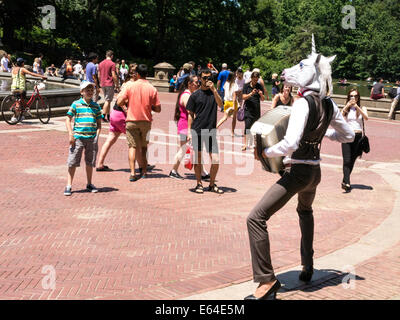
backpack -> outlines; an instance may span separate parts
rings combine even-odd
[[[396,97],[397,95],[397,90],[399,90],[395,87],[394,87],[392,88],[391,88],[388,94],[391,99],[392,97],[392,99]]]

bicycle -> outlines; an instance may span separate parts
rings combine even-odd
[[[45,81],[34,81],[28,80],[26,81],[34,84],[34,89],[30,98],[28,102],[25,101],[25,99],[21,93],[17,92],[11,94],[6,96],[3,100],[1,106],[1,113],[4,120],[10,125],[14,125],[21,121],[24,113],[26,113],[33,117],[30,111],[33,104],[36,103],[36,115],[43,124],[47,124],[49,122],[51,114],[51,109],[47,101],[46,97],[40,95],[40,88],[38,88],[39,83],[43,85]]]

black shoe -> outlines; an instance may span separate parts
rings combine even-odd
[[[134,182],[140,179],[140,176],[132,175],[130,175],[129,180],[130,182]]]
[[[350,192],[351,190],[351,186],[350,184],[346,184],[343,182],[342,181],[341,188],[343,189],[347,192]]]
[[[184,180],[184,179],[181,175],[180,176],[178,172],[175,173],[171,171],[169,174],[169,177],[174,178],[180,180]]]
[[[303,268],[299,276],[299,280],[305,282],[310,282],[311,279],[313,274],[313,266],[303,266]]]
[[[155,167],[155,165],[149,165],[148,163],[147,167],[147,171],[152,171]]]
[[[210,174],[205,175],[203,176],[202,174],[201,179],[206,181],[210,179]]]
[[[103,122],[108,123],[108,120],[106,119],[104,114],[103,113],[102,118]]]
[[[98,189],[92,184],[87,184],[86,188],[87,190],[88,191],[92,193],[97,193],[98,191]]]
[[[111,171],[113,170],[108,167],[109,166],[104,165],[104,166],[100,168],[96,168],[96,171],[99,172],[107,171]]]
[[[253,295],[253,294],[248,296],[243,299],[245,300],[267,300],[276,299],[276,295],[278,291],[281,287],[281,283],[277,279],[276,282],[274,284],[262,297],[258,298]]]

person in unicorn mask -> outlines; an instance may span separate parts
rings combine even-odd
[[[354,141],[354,132],[346,122],[337,106],[328,96],[332,91],[331,64],[335,57],[328,58],[316,53],[313,37],[312,53],[307,59],[303,60],[296,66],[284,70],[281,77],[287,85],[299,87],[299,98],[294,102],[291,113],[285,137],[278,143],[266,149],[261,153],[265,157],[273,157],[284,156],[285,171],[283,175],[266,193],[250,213],[247,219],[247,226],[249,235],[254,281],[259,284],[254,294],[247,296],[244,300],[263,300],[274,298],[281,285],[275,276],[270,255],[270,246],[267,228],[267,222],[271,216],[284,206],[294,195],[298,194],[298,202],[297,209],[301,233],[301,263],[303,268],[299,276],[300,280],[306,282],[311,280],[313,273],[313,245],[314,225],[312,204],[316,194],[317,187],[321,179],[320,158],[320,145],[324,136],[342,143]],[[255,152],[256,159],[258,159],[257,152]],[[329,125],[333,128],[327,130]]]

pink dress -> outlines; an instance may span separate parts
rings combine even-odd
[[[188,121],[188,113],[186,109],[182,104],[181,101],[183,95],[186,94],[191,94],[189,90],[185,90],[182,94],[180,98],[179,104],[180,108],[180,117],[177,124],[178,128],[178,134],[180,134],[187,135]]]

